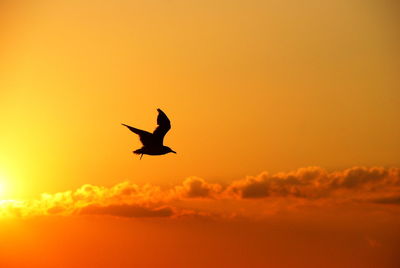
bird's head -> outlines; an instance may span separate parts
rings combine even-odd
[[[175,153],[176,155],[176,152],[169,147],[165,146],[164,147],[164,151],[165,149],[166,153]]]

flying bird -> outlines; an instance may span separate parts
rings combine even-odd
[[[163,141],[164,137],[170,129],[171,127],[170,121],[166,115],[161,109],[157,109],[158,113],[157,122],[157,126],[153,133],[138,129],[125,124],[121,124],[126,127],[130,130],[139,136],[140,140],[143,145],[142,148],[138,149],[132,152],[135,154],[141,155],[140,160],[144,154],[151,155],[161,155],[169,153],[177,153],[169,147],[163,145]]]

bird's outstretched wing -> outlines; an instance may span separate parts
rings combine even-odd
[[[135,128],[125,124],[122,124],[122,125],[127,127],[130,130],[139,136],[141,143],[145,146],[151,146],[153,142],[153,138],[151,137],[154,135],[146,131]]]
[[[158,113],[157,122],[158,125],[156,129],[154,130],[153,135],[153,136],[156,141],[161,143],[162,146],[163,142],[163,139],[167,132],[170,130],[171,126],[170,121],[166,115],[161,109],[157,109]]]

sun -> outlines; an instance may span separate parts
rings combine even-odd
[[[3,196],[5,188],[3,183],[4,182],[0,181],[0,197]]]
[[[8,172],[3,169],[4,170],[0,170],[0,201],[3,200],[10,200],[15,198],[16,192],[15,190],[17,189],[16,187],[17,183],[14,176]]]
[[[6,188],[2,178],[0,176],[0,200],[4,195],[5,191],[5,187]]]
[[[0,175],[0,200],[4,198],[6,194],[6,192],[8,187],[7,186],[7,179],[5,175],[1,174]]]

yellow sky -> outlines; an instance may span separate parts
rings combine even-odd
[[[400,157],[400,96],[399,67],[400,58],[397,7],[393,1],[294,1],[123,1],[77,1],[44,0],[2,4],[0,66],[0,177],[10,190],[1,198],[16,198],[77,188],[85,183],[110,186],[125,180],[137,183],[174,184],[191,175],[204,177],[211,181],[226,182],[263,171],[288,171],[299,167],[316,165],[331,169],[362,165],[398,166]],[[165,143],[179,153],[160,157],[144,157],[141,161],[130,152],[140,147],[139,139],[119,124],[123,122],[143,129],[154,130],[158,106],[163,109],[173,122]]]

